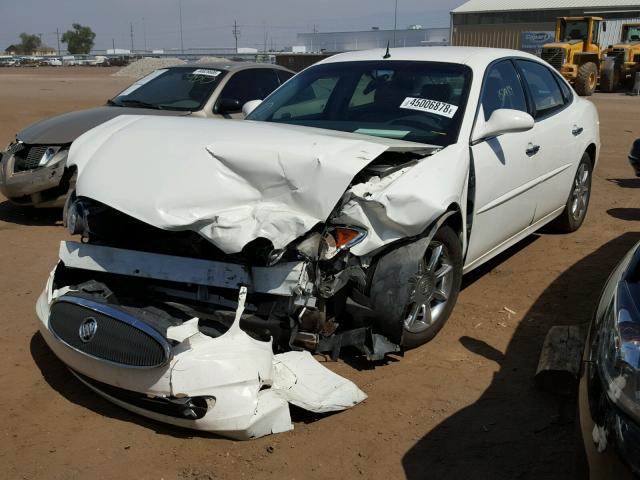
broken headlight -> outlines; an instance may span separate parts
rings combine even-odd
[[[623,281],[618,284],[615,296],[605,316],[600,336],[597,361],[604,388],[610,401],[630,417],[640,424],[640,318],[633,318],[637,311],[629,291],[627,283]]]
[[[333,227],[329,227],[322,237],[320,243],[320,247],[319,256],[320,260],[330,260],[343,250],[347,250],[364,240],[367,234],[366,230],[356,227],[337,226]]]

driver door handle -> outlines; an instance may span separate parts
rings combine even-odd
[[[538,153],[540,149],[540,146],[538,145],[534,145],[530,143],[529,143],[528,147],[526,150],[526,154],[531,157],[532,156]]]
[[[572,132],[573,135],[576,136],[580,135],[583,131],[584,129],[581,127],[576,126],[574,125]]]

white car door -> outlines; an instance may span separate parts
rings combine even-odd
[[[519,233],[531,224],[536,206],[536,200],[529,187],[536,174],[536,168],[527,151],[532,141],[533,131],[509,133],[479,142],[471,147],[472,160],[475,177],[474,211],[465,268],[469,268],[485,259],[497,248]],[[511,60],[503,60],[490,66],[485,76],[475,128],[481,128],[495,110],[502,108],[514,109],[527,112],[527,105],[523,88],[515,67]]]
[[[549,68],[538,62],[526,60],[517,60],[516,64],[521,73],[533,104],[533,113],[536,124],[531,143],[537,147],[536,153],[531,156],[532,163],[536,171],[534,192],[537,200],[534,222],[542,219],[565,205],[574,174],[581,155],[577,151],[577,139],[582,132],[579,124],[581,119],[576,117],[570,105],[571,99],[571,90],[562,91],[561,85],[566,86]]]

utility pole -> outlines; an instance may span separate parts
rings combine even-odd
[[[237,24],[237,20],[234,20],[234,24],[232,32],[235,39],[235,47],[236,55],[238,52],[238,38],[240,34],[240,31]]]
[[[113,52],[115,55],[115,40],[116,39],[112,38],[112,46]]]
[[[397,18],[397,10],[398,0],[395,0],[394,20],[393,38],[394,42],[393,47],[397,46],[396,45],[396,38]]]
[[[181,53],[184,54],[183,32],[182,13],[182,0],[179,0],[179,12],[180,32]]]
[[[130,29],[131,47],[131,52],[133,55],[134,49],[134,38],[133,25],[131,21],[130,24]]]
[[[266,24],[263,20],[263,29],[264,43],[264,47],[263,51],[266,55],[267,50],[267,46],[268,36],[266,26]]]
[[[144,44],[144,48],[145,52],[147,51],[147,47],[146,28],[146,24],[144,16],[142,19],[143,25],[143,32]]]
[[[60,43],[60,35],[59,28],[56,29],[57,44],[58,56],[61,56]]]

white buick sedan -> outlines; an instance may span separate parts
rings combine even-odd
[[[365,398],[355,385],[330,373],[301,350],[339,355],[343,346],[353,346],[371,360],[425,343],[442,328],[455,305],[462,276],[548,223],[563,233],[579,229],[588,209],[592,174],[600,149],[598,115],[592,103],[579,97],[555,70],[535,56],[512,50],[444,47],[363,51],[332,56],[294,76],[262,102],[248,102],[246,122],[232,122],[166,117],[120,116],[82,135],[72,145],[68,167],[77,169],[76,189],[66,205],[66,225],[82,242],[63,241],[58,262],[37,305],[41,333],[54,352],[88,386],[126,408],[171,423],[246,438],[290,429],[287,402],[315,411],[340,410]]]

